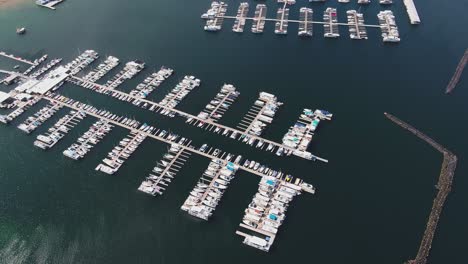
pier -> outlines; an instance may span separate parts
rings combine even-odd
[[[192,191],[182,206],[181,209],[188,212],[191,215],[202,219],[207,220],[211,217],[213,212],[220,201],[230,182],[233,178],[239,166],[227,160],[213,159]]]
[[[8,54],[2,51],[0,51],[0,56],[2,56],[19,62],[31,65],[36,65],[35,63],[29,60],[22,58],[21,57],[10,54]]]
[[[109,152],[107,158],[103,159],[102,163],[97,166],[95,170],[109,174],[113,174],[118,171],[118,170],[123,164],[145,139],[146,135],[136,130],[131,130],[129,135],[125,138],[120,141],[118,146],[115,146],[113,150]],[[137,124],[135,127],[139,125]]]
[[[239,95],[240,94],[233,85],[228,84],[224,84],[221,89],[212,101],[208,104],[206,106],[204,110],[198,114],[198,117],[203,119],[212,121],[217,122],[224,114]],[[199,125],[203,126],[205,124],[196,120],[191,119],[193,118],[188,118],[186,122],[193,125]]]
[[[64,156],[65,156],[74,160],[78,160],[84,158],[84,156],[108,134],[111,130],[113,126],[106,121],[100,119],[92,125],[88,131],[78,138],[77,143],[73,144],[63,152]]]
[[[386,117],[396,124],[412,133],[430,145],[438,151],[443,154],[443,160],[440,175],[436,187],[438,191],[433,203],[426,227],[417,255],[413,260],[409,260],[406,264],[426,264],[440,217],[447,197],[451,190],[452,184],[457,163],[457,157],[444,147],[431,138],[405,122],[388,113],[384,113]]]
[[[240,227],[256,233],[258,235],[245,236],[243,232],[239,231],[235,233],[244,237],[243,243],[258,249],[268,252],[275,239],[278,229],[282,224],[286,216],[286,212],[290,202],[292,201],[295,196],[301,194],[301,188],[294,184],[289,183],[277,178],[267,176],[262,178],[259,184],[258,192],[254,196],[251,203],[250,203],[245,211],[245,214]]]
[[[126,63],[125,67],[122,70],[109,80],[107,81],[106,86],[112,89],[114,89],[121,85],[125,80],[132,79],[132,78],[143,70],[145,66],[145,64],[141,62],[137,61],[131,61],[127,63]]]
[[[143,99],[145,98],[158,87],[168,78],[172,75],[173,71],[173,69],[169,68],[167,68],[163,66],[158,72],[153,73],[149,76],[141,83],[134,89],[130,91],[130,95],[137,96],[138,96]],[[133,104],[138,106],[141,102],[137,100],[133,102]]]
[[[202,124],[206,130],[209,127],[214,128],[212,127],[218,128],[223,131],[223,135],[227,136],[231,135],[230,138],[235,139],[243,138],[246,136],[244,131],[219,124],[210,120],[206,120],[197,116],[181,111],[167,105],[163,105],[152,101],[128,94],[124,92],[108,88],[106,86],[95,83],[86,81],[81,78],[75,76],[71,76],[67,80],[82,87],[104,94],[108,94],[122,101],[132,103],[134,100],[138,100],[149,105],[149,109],[150,111],[176,114],[182,117],[203,123]],[[249,139],[252,138],[256,141],[272,145],[276,149],[282,148],[286,151],[288,151],[299,157],[311,160],[318,160],[324,162],[328,162],[328,160],[319,157],[308,152],[293,152],[296,150],[276,142],[266,139],[256,135],[248,135]]]
[[[22,124],[18,125],[18,129],[19,129],[28,134],[32,132],[36,129],[46,121],[52,117],[58,110],[62,108],[61,104],[57,104],[52,102],[50,104],[40,109],[37,113],[30,117],[25,120]]]
[[[0,122],[7,124],[12,121],[16,118],[22,114],[29,108],[39,102],[41,98],[39,97],[37,97],[30,100],[24,102],[22,101],[19,102],[15,110],[14,110],[10,113],[7,115],[0,115]]]
[[[406,8],[410,21],[411,24],[418,24],[421,22],[415,5],[414,2],[414,0],[403,0],[403,2]]]
[[[242,33],[244,30],[244,28],[246,20],[244,19],[247,15],[249,10],[249,4],[246,2],[244,2],[240,4],[232,30],[235,32]]]
[[[93,50],[87,50],[81,54],[75,59],[69,63],[64,66],[65,68],[69,70],[68,74],[73,75],[74,75],[89,65],[93,62],[99,57],[97,52]]]
[[[234,19],[233,31],[239,33],[243,32],[246,21],[252,20],[252,33],[262,33],[266,22],[275,22],[275,34],[287,34],[288,23],[298,23],[299,27],[298,36],[312,36],[313,26],[315,24],[323,25],[325,30],[324,38],[339,38],[339,26],[346,26],[350,28],[351,34],[351,39],[367,39],[367,35],[366,28],[382,28],[382,25],[377,25],[365,24],[363,14],[359,13],[355,19],[348,19],[348,23],[337,22],[338,20],[336,8],[327,8],[324,12],[323,21],[315,21],[312,19],[313,9],[304,7],[300,8],[300,15],[299,19],[289,19],[289,8],[286,8],[287,4],[294,4],[294,1],[290,2],[286,1],[279,1],[285,5],[277,10],[276,18],[266,18],[267,8],[266,4],[257,4],[255,12],[253,17],[247,17],[248,3],[241,3],[236,16],[228,16],[224,14],[226,12],[219,12],[213,8],[225,3],[215,1],[210,9],[202,15],[202,19],[209,19],[206,23],[211,25],[203,27],[207,31],[217,31],[221,30],[221,24],[222,20],[217,21],[215,26],[213,23],[214,19]],[[388,0],[381,3],[388,4]],[[353,31],[355,27],[356,32]]]
[[[279,106],[283,104],[277,101],[276,96],[265,92],[261,92],[258,100],[256,100],[254,104],[249,111],[244,117],[237,127],[245,133],[259,136],[265,128],[267,123],[271,123],[275,114]],[[254,138],[251,139],[254,140]]]
[[[50,149],[57,143],[73,128],[82,120],[87,116],[83,111],[77,111],[73,110],[69,113],[56,122],[54,126],[50,128],[46,134],[37,136],[37,140],[34,142],[34,146],[38,147],[44,150]]]
[[[180,140],[179,144],[175,143],[171,144],[170,148],[167,154],[164,155],[162,160],[158,162],[156,167],[154,167],[152,171],[148,177],[141,184],[138,190],[154,196],[163,194],[169,184],[174,178],[176,174],[182,167],[191,154],[183,147],[190,145],[191,141],[188,141],[184,139]],[[161,131],[159,135],[163,136],[167,132]],[[155,134],[159,134],[157,130]],[[172,140],[175,141],[175,138]]]
[[[101,110],[66,97],[64,96],[50,93],[42,98],[51,102],[55,102],[69,108],[106,121],[111,124],[127,129],[164,143],[172,145],[174,142],[167,138],[168,134],[165,135],[157,134],[159,130],[151,132],[137,130],[139,122],[134,120],[115,115],[109,115],[110,112]],[[266,176],[271,176],[290,182],[294,179],[292,176],[276,170],[271,169],[265,170],[266,166],[258,166],[261,164],[255,163],[256,166],[246,166],[247,159],[243,162],[239,158],[239,169],[261,177]],[[178,144],[180,147],[190,153],[199,155],[211,159],[217,159],[226,155],[226,153],[223,153],[218,149],[214,151],[209,151],[205,152],[202,148],[198,149],[191,145],[187,146]],[[296,178],[295,184],[301,187],[303,191],[314,193],[315,191],[312,185],[309,184],[298,178]],[[122,121],[124,120],[129,120],[126,122]],[[240,165],[242,162],[245,165]]]
[[[99,64],[96,68],[92,70],[82,78],[88,81],[95,82],[102,78],[105,75],[110,71],[116,67],[120,62],[118,58],[112,56],[108,56],[105,61]]]
[[[447,94],[452,92],[455,88],[458,83],[461,76],[466,65],[468,61],[468,49],[466,49],[464,54],[457,67],[455,72],[448,85],[446,88],[446,92]]]

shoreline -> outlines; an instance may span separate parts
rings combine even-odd
[[[10,8],[18,6],[27,2],[27,0],[0,0],[0,10],[3,9]]]

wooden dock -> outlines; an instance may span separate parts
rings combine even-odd
[[[443,208],[447,197],[451,190],[451,188],[457,163],[457,157],[452,153],[441,145],[426,135],[410,125],[390,114],[385,113],[386,117],[401,127],[409,131],[421,139],[425,141],[437,150],[443,154],[443,161],[439,178],[437,185],[438,193],[434,199],[430,215],[429,216],[426,228],[417,254],[415,258],[406,262],[409,264],[426,264],[431,249],[432,243]]]

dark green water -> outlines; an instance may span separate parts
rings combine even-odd
[[[339,40],[324,40],[322,27],[314,27],[314,38],[307,40],[297,38],[297,25],[291,24],[288,37],[273,35],[273,24],[267,24],[264,35],[253,35],[248,30],[240,36],[231,32],[232,21],[225,22],[223,30],[217,34],[204,33],[200,16],[211,1],[127,0],[68,0],[53,12],[28,3],[13,9],[0,11],[0,48],[33,59],[45,53],[68,61],[86,49],[96,49],[102,56],[113,55],[124,61],[142,59],[149,67],[134,80],[127,82],[118,89],[128,91],[154,69],[166,64],[177,72],[149,98],[160,99],[186,74],[193,74],[202,80],[202,86],[188,96],[178,108],[197,114],[225,82],[234,84],[242,94],[221,121],[225,125],[237,124],[262,90],[276,94],[284,104],[275,121],[265,132],[265,137],[278,141],[304,108],[324,108],[336,114],[334,120],[321,126],[311,147],[313,152],[330,160],[329,165],[291,158],[279,158],[184,124],[183,120],[162,117],[72,85],[64,85],[60,93],[118,113],[128,115],[189,137],[198,144],[207,143],[283,169],[316,185],[318,192],[315,196],[304,194],[294,200],[271,252],[267,254],[245,246],[235,231],[250,200],[257,188],[258,177],[239,172],[209,223],[195,220],[179,209],[209,161],[193,155],[162,197],[153,198],[137,191],[137,187],[166,150],[166,145],[150,140],[141,146],[115,176],[94,172],[96,165],[127,132],[117,128],[82,161],[74,163],[60,153],[78,138],[94,120],[89,118],[76,127],[66,138],[46,153],[33,147],[34,138],[49,127],[67,111],[62,111],[28,137],[14,127],[46,103],[41,102],[10,125],[0,127],[0,263],[311,263],[330,264],[353,263],[401,263],[416,254],[431,206],[442,157],[438,152],[384,118],[384,110],[393,113],[430,135],[460,157],[453,190],[443,211],[434,242],[429,263],[467,263],[468,216],[466,167],[468,120],[468,80],[466,72],[452,96],[444,95],[445,87],[468,43],[466,1],[458,0],[447,3],[434,0],[416,1],[423,24],[411,27],[402,3],[398,0],[391,8],[396,16],[403,42],[397,45],[383,45],[378,30],[369,30],[369,41],[349,41],[346,28],[340,28],[342,36]],[[333,0],[326,4],[311,4],[318,19],[326,6],[338,6],[340,21],[345,21],[345,10],[353,8],[355,4],[340,5]],[[376,15],[381,8],[375,0],[370,6],[362,8],[368,23],[377,24]],[[305,0],[291,7],[290,18],[297,18],[299,7],[309,5]],[[28,33],[20,38],[14,29],[20,25],[28,27]],[[229,1],[228,14],[235,14],[239,1]],[[0,57],[0,68],[11,68],[15,63]],[[274,16],[278,4],[268,1],[269,17]]]

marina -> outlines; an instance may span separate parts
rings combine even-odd
[[[276,152],[280,157],[283,153],[310,160],[328,161],[309,152],[297,150],[276,142],[260,137],[260,135],[267,123],[271,123],[276,110],[282,103],[276,101],[276,96],[262,91],[258,100],[239,124],[240,130],[222,125],[217,122],[239,94],[233,85],[225,84],[215,98],[206,106],[204,110],[197,116],[175,109],[179,102],[192,90],[200,85],[201,81],[193,76],[186,75],[179,84],[158,103],[145,99],[141,94],[133,95],[76,76],[69,73],[71,71],[78,73],[98,57],[98,53],[93,50],[87,50],[64,67],[60,66],[55,69],[42,80],[31,78],[25,83],[14,89],[23,92],[44,94],[57,89],[65,80],[77,85],[115,98],[121,101],[127,102],[141,108],[171,117],[179,116],[185,118],[186,122],[214,133],[220,134],[231,139],[240,141],[260,149],[265,149],[269,152]],[[172,74],[173,70],[168,68],[162,67],[158,73],[146,78],[143,83],[153,87]],[[111,83],[115,83],[116,77],[113,77]],[[127,75],[125,72],[117,76]],[[4,117],[2,123],[7,121]],[[134,88],[132,94],[136,93]]]
[[[240,227],[253,232],[253,236],[241,231],[236,231],[236,234],[244,237],[243,243],[252,247],[268,252],[273,244],[279,228],[285,219],[288,206],[295,196],[301,194],[301,188],[297,185],[269,176],[264,176],[260,181],[258,191],[254,196],[247,208]]]
[[[167,139],[173,142],[168,151],[152,170],[148,177],[142,182],[138,190],[153,196],[162,195],[177,173],[191,155],[184,147],[190,145],[191,141],[186,140],[185,138],[181,138],[178,143],[176,142],[177,136],[168,132],[163,130],[164,131],[156,131],[155,134],[157,134],[161,137],[165,137],[167,134]]]
[[[395,19],[392,12],[388,10],[380,12],[378,16],[382,16],[382,20],[389,20],[384,22],[380,21],[380,25],[375,25],[365,24],[363,14],[354,10],[347,11],[347,23],[338,22],[337,8],[328,7],[324,12],[323,21],[314,21],[312,17],[313,13],[313,9],[302,7],[299,11],[299,20],[289,19],[289,9],[285,6],[294,4],[296,1],[279,1],[279,3],[285,3],[283,7],[278,9],[276,18],[266,18],[267,8],[266,4],[257,4],[255,12],[253,17],[247,17],[248,7],[248,3],[241,3],[236,16],[226,16],[224,10],[221,14],[218,9],[221,3],[214,1],[210,9],[202,15],[202,19],[210,19],[206,22],[211,26],[205,26],[205,30],[210,31],[217,31],[221,29],[221,20],[216,21],[216,27],[213,23],[215,18],[230,19],[234,19],[233,31],[239,33],[243,32],[246,21],[252,20],[252,33],[263,33],[266,22],[275,22],[275,34],[287,34],[287,28],[289,23],[298,23],[299,27],[298,36],[312,36],[314,24],[324,25],[324,38],[337,38],[340,36],[339,31],[339,26],[345,26],[349,27],[351,39],[367,39],[367,32],[366,28],[383,28],[382,22],[386,28],[382,30],[387,37],[383,37],[384,42],[398,42],[400,38],[391,37],[396,35],[394,28],[396,28]],[[389,0],[380,0],[381,5],[387,5],[393,3]],[[359,0],[359,4],[369,4],[371,1],[363,0]],[[388,24],[392,24],[392,33],[388,33]],[[346,3],[350,1],[339,1],[342,3]],[[393,35],[388,38],[387,35]]]
[[[209,120],[213,122],[217,122],[224,114],[228,110],[230,106],[236,99],[240,94],[233,85],[229,84],[224,84],[221,89],[215,97],[210,103],[206,105],[205,109],[196,116],[203,120]],[[193,125],[202,126],[205,124],[203,121],[195,120],[192,118],[188,118],[186,122]],[[214,131],[218,133],[221,129],[217,128],[218,131]]]
[[[28,117],[24,122],[17,126],[19,127],[17,128],[28,134],[32,132],[36,129],[46,121],[52,117],[56,112],[62,108],[63,107],[59,104],[53,103],[49,103],[48,105],[42,108],[36,113],[32,116]]]
[[[88,131],[78,138],[77,143],[73,144],[64,151],[63,150],[63,155],[74,160],[78,160],[84,158],[86,154],[104,138],[111,130],[114,127],[105,120],[99,120],[93,124]]]
[[[109,95],[119,100],[131,103],[137,100],[141,103],[147,104],[148,110],[165,114],[170,113],[173,117],[176,114],[186,119],[188,123],[198,122],[196,126],[209,131],[215,131],[234,140],[243,140],[251,145],[266,144],[271,145],[272,152],[282,148],[282,152],[292,153],[298,157],[310,160],[318,160],[324,162],[329,162],[325,159],[317,156],[309,152],[299,152],[281,144],[261,137],[254,134],[247,135],[245,131],[229,127],[210,120],[201,118],[195,115],[192,115],[186,112],[181,111],[169,106],[157,103],[128,94],[124,92],[108,88],[106,86],[97,84],[98,83],[87,82],[82,79],[75,76],[72,76],[67,80],[75,84],[100,93]]]
[[[249,111],[244,117],[237,127],[245,132],[245,133],[260,136],[262,132],[265,128],[267,124],[272,122],[275,115],[279,107],[283,104],[277,101],[277,99],[275,95],[264,92],[259,93],[259,99],[254,102],[254,104]],[[255,140],[253,137],[248,143],[252,145]]]
[[[207,221],[212,215],[228,186],[238,168],[236,164],[227,160],[213,159],[210,163],[200,179],[184,203],[181,207],[182,210],[193,216]]]
[[[398,28],[395,21],[395,18],[392,11],[388,10],[384,11],[379,12],[378,17],[381,28],[383,41],[386,42],[399,42],[400,40],[399,35]]]
[[[102,163],[97,166],[95,170],[103,172],[111,175],[118,171],[123,164],[140,145],[145,139],[146,135],[142,133],[135,129],[131,131],[129,135],[120,141],[118,145],[114,147],[112,151],[108,153],[108,156],[102,160]],[[129,125],[135,128],[139,126],[139,122],[135,121],[130,121]]]
[[[366,28],[364,25],[364,18],[362,13],[359,13],[355,10],[348,10],[347,13],[348,23],[350,24],[349,28],[350,38],[358,40],[363,39],[368,39]]]
[[[242,33],[244,30],[246,20],[245,19],[247,16],[249,9],[249,4],[246,2],[242,2],[239,7],[236,17],[236,19],[234,23],[233,28],[232,30],[235,32]]]
[[[51,148],[57,143],[73,128],[82,120],[87,116],[84,112],[80,111],[71,110],[69,114],[66,115],[60,119],[55,123],[53,127],[49,128],[47,133],[45,134],[38,135],[35,142],[34,141],[34,146],[46,150]]]
[[[95,82],[102,78],[102,77],[117,66],[119,65],[119,59],[115,57],[111,56],[108,56],[105,61],[100,64],[94,69],[84,76],[83,79],[91,82]]]
[[[140,122],[133,119],[127,118],[113,114],[108,111],[98,109],[94,107],[74,100],[58,94],[49,93],[43,97],[43,99],[60,104],[63,106],[96,118],[104,120],[111,124],[130,130],[132,135],[139,134],[141,136],[152,138],[170,145],[174,144],[174,140],[178,139],[180,136],[166,132],[167,133],[161,133],[167,130],[156,129],[155,127],[144,124],[138,129]],[[266,176],[271,176],[289,181],[292,181],[292,176],[278,170],[273,169],[254,161],[243,160],[237,156],[237,157],[234,163],[239,165],[239,169],[261,177]],[[228,161],[236,155],[223,152],[219,149],[210,147],[206,144],[198,148],[192,145],[177,144],[181,148],[192,154],[196,154],[211,159],[221,159],[226,158]],[[314,193],[313,185],[303,182],[301,179],[297,178],[295,184],[302,188],[303,191],[307,192]],[[187,137],[184,142],[192,142]],[[128,139],[123,141],[128,142]]]
[[[133,96],[137,96],[143,99],[145,98],[164,82],[164,81],[172,75],[173,71],[173,69],[169,68],[167,68],[163,66],[158,72],[153,73],[145,79],[142,83],[138,84],[136,88],[132,90],[129,94]],[[138,105],[142,103],[138,100],[136,100],[132,103],[136,105]]]

